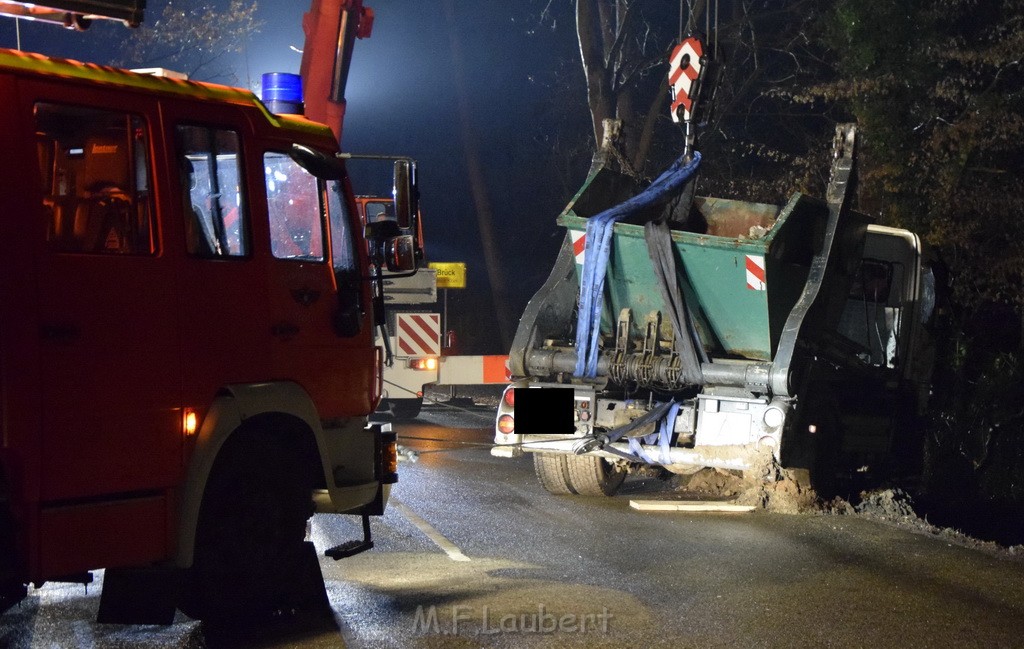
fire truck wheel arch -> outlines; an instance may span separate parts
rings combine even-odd
[[[181,567],[190,567],[193,561],[196,532],[203,496],[213,465],[225,443],[232,435],[243,434],[248,428],[269,428],[295,439],[297,444],[303,444],[307,457],[315,452],[321,465],[323,478],[317,481],[321,486],[326,479],[329,462],[324,433],[309,395],[297,384],[289,382],[225,386],[215,399],[202,423],[189,464],[181,498],[177,564]]]
[[[210,473],[200,512],[192,567],[185,576],[179,607],[187,616],[208,621],[235,622],[272,616],[278,611],[310,609],[317,606],[315,577],[309,568],[316,565],[315,550],[303,542],[308,518],[312,515],[313,504],[310,495],[316,476],[309,468],[310,456],[316,453],[302,423],[290,415],[268,414],[248,419],[225,443]],[[309,445],[295,444],[296,440],[309,440]]]

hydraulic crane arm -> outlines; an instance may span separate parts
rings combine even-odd
[[[345,109],[345,90],[350,67],[353,45],[356,38],[367,38],[371,34],[374,14],[372,9],[363,5],[363,0],[313,0],[310,10],[303,18],[305,41],[300,71],[304,87],[305,114],[308,118],[328,125],[341,143]]]
[[[0,14],[9,16],[59,24],[72,29],[83,30],[89,27],[93,19],[107,19],[120,21],[131,27],[136,27],[142,22],[145,0],[40,0],[36,2],[27,2],[11,0],[0,0]]]

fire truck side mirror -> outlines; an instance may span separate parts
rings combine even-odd
[[[418,210],[418,187],[415,161],[407,159],[399,159],[394,162],[394,178],[393,191],[395,206],[395,212],[399,227],[403,229],[411,229],[415,233],[415,221]]]
[[[413,235],[401,235],[389,238],[384,242],[385,261],[387,269],[392,272],[408,272],[416,269],[415,241]]]
[[[305,146],[297,144],[293,144],[289,153],[290,157],[305,170],[316,177],[325,180],[342,180],[344,176],[344,168],[342,163],[337,159]]]

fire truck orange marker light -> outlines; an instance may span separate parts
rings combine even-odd
[[[398,456],[397,441],[392,441],[387,443],[384,450],[384,467],[386,472],[393,475],[398,473]]]
[[[198,418],[196,412],[190,408],[185,408],[183,414],[183,430],[186,436],[191,436],[197,432],[198,424]]]

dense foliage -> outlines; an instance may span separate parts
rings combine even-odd
[[[961,464],[974,472],[975,485],[984,496],[1024,500],[1024,418],[1020,324],[1024,306],[1024,274],[1024,172],[1024,6],[1012,0],[888,0],[870,3],[837,0],[822,31],[822,40],[836,51],[835,80],[809,87],[805,99],[841,103],[855,116],[863,131],[859,205],[883,222],[906,227],[923,235],[947,270],[948,302],[936,375],[931,436],[935,478]]]
[[[711,23],[707,11],[717,9],[720,59],[725,65],[712,117],[704,127],[698,147],[705,155],[699,191],[749,200],[780,201],[795,189],[821,194],[827,180],[829,141],[836,122],[855,121],[859,124],[857,207],[883,224],[901,226],[919,233],[934,253],[943,296],[934,334],[938,345],[929,438],[929,466],[935,484],[953,484],[962,493],[1024,502],[1024,395],[1021,327],[1024,301],[1024,101],[1024,4],[1014,0],[689,0],[574,0],[581,46],[591,114],[615,112],[620,119],[637,121],[626,137],[639,138],[650,114],[634,109],[643,105],[661,113],[654,126],[669,127],[664,92],[649,80],[664,86],[665,63],[651,60],[669,46],[651,44],[652,21],[676,25],[680,15],[699,29]],[[648,149],[628,141],[621,146],[630,154],[647,156],[633,164],[649,175],[663,168],[680,147],[681,137],[662,130]],[[601,92],[631,93],[625,103],[595,102],[595,83],[616,78],[616,70],[637,70],[627,84],[605,82]],[[641,64],[631,64],[623,58],[628,45]]]

